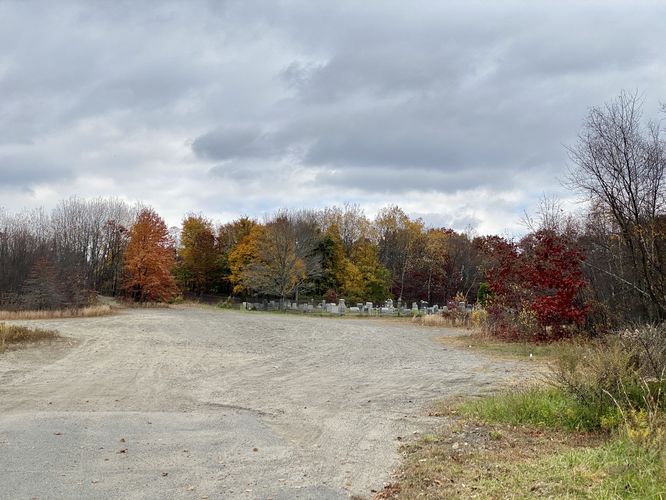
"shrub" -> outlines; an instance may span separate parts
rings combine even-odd
[[[550,341],[568,337],[577,330],[572,327],[584,325],[588,308],[581,298],[586,285],[581,266],[585,258],[572,236],[545,229],[528,234],[518,243],[498,237],[486,237],[481,243],[488,260],[486,272],[487,287],[490,294],[483,287],[483,298],[486,303],[493,329],[488,332],[506,338],[518,338],[528,335],[539,341]]]
[[[472,326],[477,328],[481,328],[485,326],[487,322],[488,318],[488,313],[485,309],[481,308],[474,308],[470,315],[470,321]]]
[[[602,339],[592,344],[583,345],[579,344],[563,345],[553,371],[555,383],[593,413],[601,427],[614,428],[624,423],[630,428],[641,427],[640,420],[657,421],[661,413],[666,407],[666,341],[664,327],[647,326]]]
[[[481,282],[478,289],[477,294],[477,301],[480,305],[485,306],[492,295],[490,289],[489,284],[485,282]]]

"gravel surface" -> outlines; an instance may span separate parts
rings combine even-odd
[[[206,308],[126,309],[115,316],[28,322],[31,326],[57,329],[65,340],[0,354],[0,498],[234,498],[287,499],[298,498],[335,499],[354,495],[371,496],[371,491],[381,489],[399,463],[398,445],[435,424],[426,407],[434,400],[456,395],[485,393],[524,371],[524,364],[494,359],[434,342],[435,337],[460,333],[453,330],[413,326],[409,321],[318,318],[264,313],[244,313]]]

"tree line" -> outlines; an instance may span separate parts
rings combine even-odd
[[[50,214],[40,209],[13,214],[0,210],[0,307],[10,309],[45,309],[69,307],[79,307],[89,302],[91,291],[114,295],[121,291],[123,275],[123,265],[128,231],[136,217],[137,209],[117,200],[111,199],[83,200],[71,199],[59,203]]]
[[[480,257],[473,237],[447,229],[427,228],[421,219],[412,219],[398,206],[386,207],[372,221],[354,204],[317,210],[281,210],[262,222],[246,217],[218,226],[201,214],[186,215],[180,229],[170,228],[154,210],[113,199],[84,200],[75,198],[60,202],[50,214],[41,209],[12,214],[0,210],[0,304],[4,309],[77,307],[90,300],[91,294],[124,295],[136,300],[171,300],[178,294],[295,299],[322,298],[331,301],[344,297],[350,302],[365,301],[382,302],[389,298],[445,303],[462,290],[472,298],[480,278],[478,266]]]
[[[577,329],[605,330],[630,321],[662,321],[666,315],[666,249],[663,182],[666,163],[666,145],[658,123],[643,121],[641,99],[625,92],[609,104],[591,109],[576,143],[569,151],[573,162],[567,181],[588,202],[586,212],[575,216],[564,212],[556,200],[544,200],[534,216],[525,219],[528,234],[517,240],[495,235],[478,236],[445,228],[433,228],[394,205],[384,208],[371,220],[357,204],[313,210],[281,210],[261,221],[245,216],[219,226],[202,214],[187,214],[180,228],[169,228],[153,209],[112,199],[64,200],[50,213],[40,210],[11,214],[0,210],[0,308],[74,308],[88,302],[94,294],[123,295],[136,301],[173,300],[177,295],[272,298],[284,300],[336,300],[343,297],[350,303],[392,299],[444,304],[457,300],[483,305],[496,334],[513,336],[527,332],[543,337],[567,336]]]

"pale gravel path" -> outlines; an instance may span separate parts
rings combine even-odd
[[[126,310],[110,317],[27,322],[32,325],[56,329],[73,341],[0,354],[0,498],[274,498],[346,498],[351,494],[370,495],[371,489],[380,489],[399,462],[397,436],[410,438],[414,431],[422,432],[433,425],[426,406],[434,400],[461,394],[479,394],[493,389],[502,381],[525,372],[525,364],[494,359],[434,342],[432,338],[456,331],[421,327],[397,321],[318,318],[259,313],[243,313],[202,308]]]

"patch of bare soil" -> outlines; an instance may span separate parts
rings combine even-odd
[[[427,415],[430,401],[491,392],[504,380],[532,367],[519,361],[500,360],[433,341],[433,337],[447,334],[447,330],[399,322],[357,321],[217,310],[212,308],[174,307],[166,309],[127,309],[106,317],[30,321],[30,327],[58,330],[73,346],[48,345],[0,356],[0,468],[3,472],[2,494],[10,498],[316,498],[320,499],[370,495],[391,482],[391,472],[400,464],[399,446],[439,425],[440,419]]]

